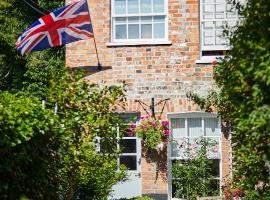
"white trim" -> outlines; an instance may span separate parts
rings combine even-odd
[[[184,118],[185,120],[185,129],[186,137],[188,137],[188,118],[202,118],[202,125],[201,123],[203,133],[202,137],[211,138],[218,138],[219,152],[219,157],[217,158],[212,158],[215,160],[219,160],[219,177],[217,177],[217,180],[219,180],[220,191],[221,193],[221,188],[222,174],[223,176],[222,169],[222,145],[221,124],[221,118],[216,114],[218,113],[195,112],[180,112],[178,113],[169,113],[168,112],[167,117],[171,122],[171,119],[175,119]],[[174,160],[179,160],[184,158],[182,157],[171,157],[171,144],[169,144],[168,147],[167,157],[168,175],[168,199],[175,200],[179,200],[182,198],[172,198],[172,168],[171,161]],[[217,130],[218,128],[218,134],[214,136],[205,136],[205,118],[218,118],[218,125]]]
[[[172,43],[172,41],[164,40],[142,40],[132,41],[129,39],[126,40],[121,42],[110,42],[106,43],[106,46],[110,47],[111,45],[111,47],[116,46],[130,46],[147,45],[171,45]]]
[[[175,118],[198,118],[202,117],[213,118],[217,118],[217,113],[213,113],[201,112],[179,112],[177,113],[167,113],[168,119]]]
[[[223,56],[201,56],[201,58],[196,60],[195,63],[198,64],[210,64],[214,61],[218,61],[217,62],[221,59],[225,57]]]
[[[117,14],[114,12],[115,4],[115,0],[110,0],[111,2],[111,42],[110,42],[105,45],[110,46],[127,46],[132,45],[130,46],[137,45],[143,45],[147,44],[151,45],[170,44],[171,44],[171,41],[168,41],[168,0],[164,0],[164,12],[158,13],[153,13],[153,0],[151,0],[152,9],[152,13],[141,13],[140,10],[140,4],[141,0],[139,0],[139,13],[137,14],[127,14],[128,6],[128,0],[124,1],[126,2],[126,13],[124,14]],[[152,16],[150,17],[159,16],[163,16],[165,17],[164,22],[165,26],[164,29],[164,38],[153,38],[149,40],[150,39],[140,39],[141,37],[141,22],[140,17],[144,17],[145,16]],[[127,37],[126,39],[116,39],[116,35],[115,18],[118,17],[126,17],[124,18],[133,17],[139,17],[139,36],[138,41],[132,41],[132,39],[128,39],[128,31],[126,31]],[[154,32],[154,27],[153,25],[157,23],[152,20],[151,24],[152,26],[152,37],[154,37],[153,30]],[[126,29],[128,30],[128,21],[124,24],[126,25]],[[123,44],[124,42],[126,43],[130,43],[127,45]],[[158,42],[154,42],[157,40]]]
[[[199,3],[199,9],[200,15],[199,13],[200,19],[199,18],[200,38],[200,59],[196,61],[196,63],[201,64],[206,64],[211,62],[209,61],[204,61],[202,54],[202,51],[223,50],[227,50],[231,49],[231,46],[228,44],[220,45],[216,45],[216,39],[218,38],[216,34],[216,22],[235,22],[240,18],[237,16],[237,12],[234,18],[231,18],[227,16],[227,4],[226,0],[222,1],[224,2],[216,3],[204,3],[203,0],[200,0]],[[203,16],[203,6],[206,5],[213,5],[213,6],[217,5],[221,5],[224,7],[223,14],[223,18],[219,19],[216,18],[215,14],[216,12],[214,8],[213,13],[213,18],[208,19],[204,19]],[[213,36],[213,44],[211,45],[204,45],[204,39],[203,35],[204,30],[203,25],[206,22],[213,22],[212,32]],[[218,29],[221,30],[223,29]]]

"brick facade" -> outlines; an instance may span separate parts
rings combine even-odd
[[[212,88],[213,80],[213,73],[212,64],[204,65],[195,63],[200,56],[199,23],[199,0],[168,0],[168,16],[169,40],[173,43],[169,45],[114,46],[105,45],[110,41],[111,28],[110,11],[110,0],[101,0],[97,1],[89,1],[89,5],[97,47],[98,53],[103,70],[97,70],[97,61],[93,39],[78,42],[67,45],[66,52],[66,63],[67,67],[82,67],[89,70],[89,74],[88,79],[93,82],[99,83],[103,80],[109,85],[116,85],[124,81],[128,84],[128,89],[127,94],[128,104],[127,111],[138,111],[145,114],[141,106],[136,100],[140,100],[149,105],[152,97],[154,97],[156,102],[166,98],[170,98],[164,109],[163,118],[166,118],[166,113],[196,111],[200,111],[199,107],[186,97],[186,92],[190,91],[194,91],[202,95],[207,94],[207,91]],[[144,157],[142,163],[142,168],[143,194],[168,194],[168,185],[163,173],[157,176],[156,163],[148,163]],[[222,153],[223,162],[222,173],[223,176],[229,173],[229,144],[226,138],[222,136],[222,142],[223,146]],[[162,108],[162,105],[156,108],[156,113],[159,114]]]

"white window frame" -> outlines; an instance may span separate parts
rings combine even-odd
[[[221,131],[221,120],[216,113],[195,112],[184,112],[182,113],[168,113],[167,116],[168,120],[169,118],[170,124],[172,119],[183,118],[185,118],[185,135],[188,136],[188,129],[187,122],[188,118],[202,118],[202,125],[203,135],[205,135],[204,128],[204,118],[218,118],[218,132],[219,138],[218,142],[219,150],[219,177],[219,184],[220,182],[221,184],[222,176],[222,150]],[[172,166],[171,161],[174,160],[183,160],[183,158],[181,157],[171,157],[171,145],[168,145],[167,151],[167,155],[168,177],[168,193],[169,199],[176,200],[180,200],[177,198],[172,198]],[[205,136],[205,138],[209,138],[213,137],[217,138],[217,136]],[[221,187],[221,185],[220,183],[220,187]],[[172,129],[171,132],[172,134]]]
[[[111,42],[107,43],[107,46],[129,45],[140,45],[147,44],[151,45],[166,44],[171,44],[172,42],[168,40],[168,0],[164,0],[164,12],[160,13],[149,13],[143,14],[145,13],[140,13],[140,5],[139,8],[139,14],[115,14],[115,0],[111,0]],[[140,17],[144,17],[145,16],[165,16],[165,28],[164,32],[165,34],[164,38],[134,39],[115,39],[116,35],[114,18],[119,17],[139,17],[139,25],[143,23],[140,22]],[[128,4],[127,2],[129,1],[126,1],[126,11],[127,9]],[[153,35],[153,29],[154,31],[153,26],[152,27],[152,37]],[[139,34],[141,34],[141,30],[139,30]],[[152,25],[155,23],[152,20]],[[153,0],[151,2],[153,6]],[[139,6],[140,4],[140,0],[139,0]],[[125,23],[128,24],[128,22]]]
[[[223,56],[214,56],[216,55],[203,56],[202,53],[204,51],[226,51],[231,49],[231,47],[229,44],[223,45],[216,45],[210,46],[208,47],[203,45],[204,40],[203,35],[203,23],[206,22],[211,22],[224,21],[228,22],[229,21],[236,22],[240,19],[236,16],[235,18],[227,18],[226,16],[227,12],[226,8],[227,2],[228,1],[224,0],[225,11],[224,9],[224,18],[222,19],[212,19],[206,20],[208,19],[203,19],[203,5],[206,3],[203,3],[203,0],[200,0],[200,60],[197,60],[196,63],[199,64],[210,63],[215,60],[217,60],[220,58],[225,57]],[[213,30],[214,34],[214,39],[216,39],[215,32],[215,26]],[[213,5],[211,2],[210,5]],[[220,3],[215,3],[218,4]]]

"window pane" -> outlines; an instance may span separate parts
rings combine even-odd
[[[214,45],[214,33],[213,31],[214,27],[214,23],[212,22],[204,22],[203,27],[203,45],[205,46],[210,45]]]
[[[139,17],[128,17],[128,23],[137,23],[138,25],[139,21]]]
[[[226,45],[226,40],[223,35],[223,33],[222,35],[223,31],[217,30],[216,33],[216,45]]]
[[[205,118],[204,121],[205,132],[205,136],[214,136],[218,134],[220,134],[215,132],[218,131],[218,119],[216,118]]]
[[[203,18],[206,19],[213,19],[214,17],[214,5],[204,5],[203,8]]]
[[[224,17],[225,9],[224,4],[218,4],[216,5],[216,9],[215,18],[218,19],[224,19]]]
[[[163,22],[164,24],[165,20],[165,16],[154,16],[154,22]]]
[[[129,170],[137,170],[137,160],[136,156],[120,156],[120,164],[122,164],[126,166]]]
[[[177,119],[172,119],[171,124],[172,122],[172,137],[175,138],[179,138],[184,137],[186,136],[185,129],[185,120],[184,118],[181,118]]]
[[[136,139],[123,139],[121,140],[120,141],[120,148],[122,151],[122,153],[136,153]]]
[[[126,39],[127,37],[126,29],[126,25],[116,25],[116,39]]]
[[[188,133],[190,137],[198,137],[202,135],[202,119],[200,118],[188,118]]]
[[[128,18],[125,17],[116,17],[115,19],[115,23],[118,24],[123,23],[121,24],[126,23],[126,19]]]
[[[115,13],[118,14],[125,14],[126,12],[126,0],[115,0]]]
[[[220,161],[219,159],[215,159],[213,160],[212,173],[213,171],[212,175],[215,177],[219,178],[220,174],[220,169],[219,165]]]
[[[153,0],[153,12],[156,13],[160,13],[164,12],[164,0]]]
[[[151,17],[148,16],[146,17],[141,17],[141,22],[144,23],[152,23],[152,17],[150,16]]]
[[[208,154],[208,158],[212,159],[216,159],[220,158],[220,149],[219,142],[220,138],[218,137],[209,137],[209,140],[210,138],[212,142],[215,142],[215,144],[209,149]]]
[[[151,40],[152,36],[152,25],[150,24],[142,24],[141,27],[141,37],[144,39],[148,39],[150,38]]]
[[[139,24],[129,24],[128,27],[128,38],[131,39],[139,39]]]
[[[152,9],[151,0],[141,0],[140,10],[141,8],[140,12],[143,13],[152,13]]]
[[[139,13],[139,1],[137,0],[128,0],[128,13],[130,14]]]
[[[154,24],[154,38],[164,38],[165,36],[165,24],[163,23],[156,23],[158,24]]]

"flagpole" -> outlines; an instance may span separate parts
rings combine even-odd
[[[102,68],[99,58],[97,50],[96,42],[94,33],[94,29],[93,31],[93,36],[95,48],[96,54],[97,55],[98,67],[97,66],[98,70],[99,70],[103,69]],[[93,26],[92,25],[92,27],[93,27]]]
[[[93,38],[94,42],[95,49],[98,63],[97,69],[100,70],[102,70],[102,68],[99,58],[97,48],[95,37],[94,33],[94,29],[93,24],[91,18],[89,7],[89,3],[88,0],[86,0],[87,2],[88,8],[88,12],[92,25]]]

